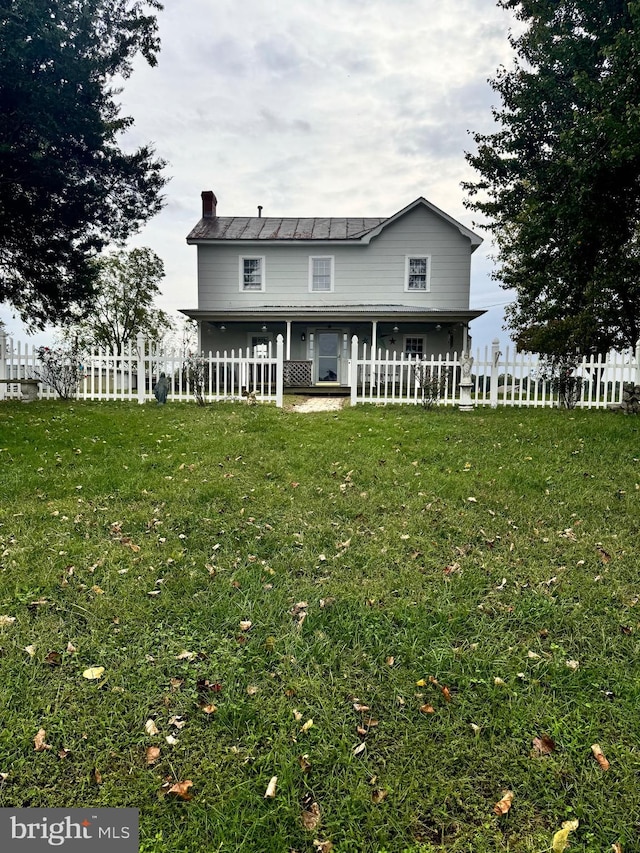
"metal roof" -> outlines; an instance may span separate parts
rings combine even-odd
[[[464,236],[470,240],[472,253],[482,242],[482,238],[424,198],[420,197],[390,217],[308,217],[304,218],[248,217],[235,217],[203,216],[187,237],[188,244],[215,241],[265,242],[270,241],[334,241],[367,243],[385,228],[416,207],[423,206],[454,227]]]
[[[257,316],[264,316],[301,319],[311,316],[340,315],[347,317],[358,317],[364,315],[377,317],[387,315],[397,316],[402,315],[410,315],[439,317],[462,321],[473,319],[487,312],[481,309],[460,309],[429,308],[392,304],[345,304],[337,305],[258,306],[214,309],[181,309],[181,313],[193,318],[203,320],[221,318],[251,319]]]
[[[307,240],[358,240],[364,235],[384,222],[385,218],[286,218],[264,217],[203,217],[188,236],[186,241],[203,240],[234,240],[251,241],[288,240],[292,241]]]

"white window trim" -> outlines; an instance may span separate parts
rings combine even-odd
[[[308,288],[310,293],[329,293],[334,291],[335,277],[334,270],[335,272],[335,256],[321,255],[316,255],[312,256],[309,256],[309,267]],[[330,260],[330,286],[329,290],[313,290],[313,264],[314,260],[321,260]]]
[[[431,255],[421,254],[423,255],[414,254],[405,256],[405,273],[404,288],[405,292],[422,294],[430,292],[431,259]],[[410,261],[415,259],[426,259],[427,263],[426,282],[426,290],[420,290],[413,288],[409,288]]]
[[[426,357],[426,347],[427,343],[425,335],[415,334],[409,334],[407,335],[403,335],[402,352],[407,356],[407,341],[410,339],[418,339],[422,340],[423,351],[422,354],[418,354],[422,357]],[[412,356],[416,355],[416,353],[411,353]]]
[[[239,291],[243,293],[253,293],[264,292],[266,289],[266,260],[265,256],[253,255],[241,255],[239,258]],[[244,287],[244,260],[261,260],[261,289],[248,289]]]

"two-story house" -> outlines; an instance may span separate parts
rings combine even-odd
[[[483,242],[479,236],[422,197],[388,218],[279,218],[258,216],[219,216],[213,191],[202,192],[202,217],[187,237],[188,244],[197,246],[198,309],[183,309],[183,313],[199,322],[199,346],[204,353],[261,347],[283,334],[286,361],[300,364],[296,385],[326,383],[346,384],[352,335],[357,335],[361,348],[429,355],[468,349],[468,322],[485,312],[469,309],[471,253]]]

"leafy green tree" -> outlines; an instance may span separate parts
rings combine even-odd
[[[140,53],[154,66],[159,48],[155,11],[163,8],[159,0],[0,0],[0,301],[11,303],[28,326],[42,328],[46,322],[63,322],[81,308],[88,309],[95,292],[97,269],[92,260],[106,245],[119,244],[162,208],[163,163],[147,145],[129,153],[119,147],[119,136],[132,125],[132,119],[120,115],[116,82],[130,77],[134,58]]]
[[[640,3],[614,0],[499,0],[499,6],[512,10],[525,27],[521,34],[510,39],[517,56],[511,69],[501,68],[491,83],[503,103],[493,110],[498,129],[492,134],[474,134],[477,150],[465,156],[480,175],[478,180],[464,184],[469,193],[468,207],[483,214],[494,235],[497,248],[495,277],[517,296],[507,310],[507,320],[520,347],[550,354],[605,350],[634,345],[640,334]]]
[[[140,332],[149,340],[160,341],[168,330],[172,329],[172,320],[167,313],[154,307],[153,301],[160,293],[159,285],[164,276],[164,266],[162,261],[150,248],[144,247],[126,251],[113,252],[95,261],[98,279],[98,288],[91,313],[75,325],[66,327],[64,337],[74,341],[80,349],[103,348],[121,354]]]

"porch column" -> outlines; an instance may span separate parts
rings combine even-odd
[[[371,352],[372,357],[375,357],[377,349],[377,320],[372,320]]]
[[[469,341],[468,332],[468,324],[463,324],[463,337],[462,352],[467,354]]]
[[[288,320],[286,322],[286,351],[285,358],[288,362],[291,358],[291,331],[292,321]]]

